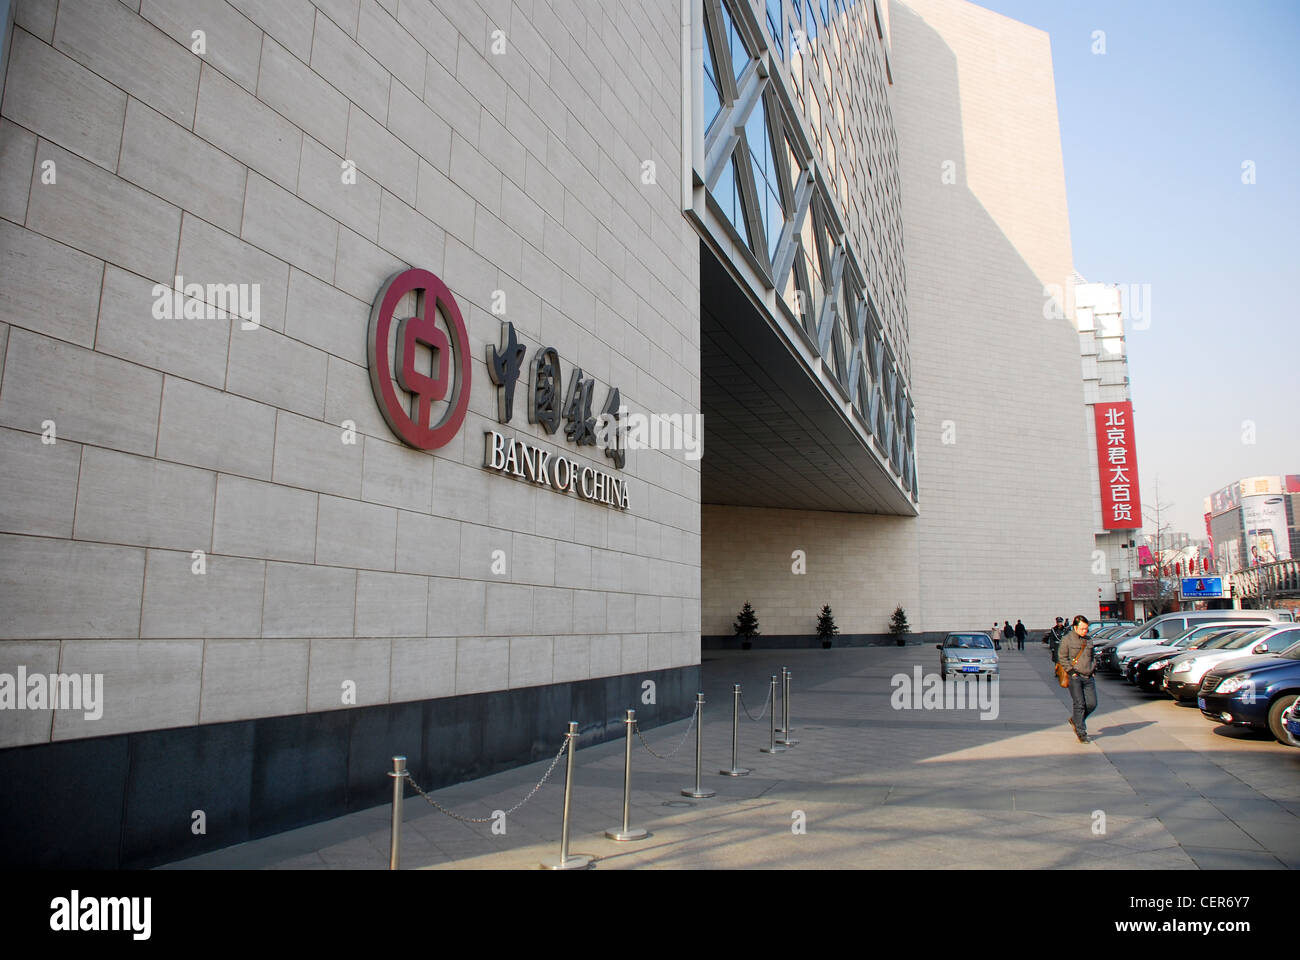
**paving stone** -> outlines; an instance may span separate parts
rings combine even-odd
[[[634,743],[632,822],[651,831],[649,840],[621,845],[602,836],[621,817],[623,744],[621,738],[578,750],[570,852],[594,855],[600,869],[852,869],[879,868],[1140,869],[1147,870],[1297,867],[1294,824],[1300,802],[1266,796],[1208,798],[1173,772],[1222,770],[1224,764],[1261,770],[1259,752],[1287,749],[1264,741],[1222,745],[1198,716],[1171,713],[1169,703],[1138,700],[1129,690],[1104,686],[1098,728],[1136,725],[1154,729],[1145,748],[1122,735],[1080,746],[1062,721],[1068,696],[1053,686],[1046,653],[1034,649],[1019,659],[1004,656],[998,720],[982,720],[974,710],[892,710],[890,678],[930,659],[915,647],[769,652],[711,651],[702,668],[705,698],[703,786],[718,792],[712,799],[685,800],[679,792],[693,780],[693,727],[686,719],[645,731],[644,739],[661,755],[683,745],[671,761],[658,761]],[[557,855],[562,793],[554,779],[510,819],[505,837],[482,825],[462,825],[435,811],[408,812],[403,867],[439,869],[530,869]],[[268,858],[252,843],[237,858],[224,851],[175,865],[187,867],[280,867],[319,855],[336,868],[381,868],[387,856],[383,833],[377,831],[369,854],[360,818],[383,816],[384,806],[319,825],[321,830]],[[762,754],[770,720],[740,718],[739,763],[754,770],[747,778],[725,778],[712,773],[730,760],[732,683],[742,683],[747,709],[757,717],[764,706],[768,677],[788,665],[794,678],[791,727],[800,744],[779,755]],[[515,804],[544,773],[548,760],[439,790],[438,801],[467,816],[484,816]],[[478,662],[457,661],[458,685],[483,688],[514,669],[508,638],[493,655],[478,646]],[[450,585],[477,582],[430,579],[430,609]],[[1106,812],[1106,833],[1094,833],[1093,810]],[[806,833],[791,832],[795,812],[805,815]],[[633,651],[643,648],[644,635],[626,635]]]

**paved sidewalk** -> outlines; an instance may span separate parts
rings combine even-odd
[[[1068,727],[1069,695],[1055,684],[1045,646],[1029,643],[1025,652],[1002,650],[996,717],[981,718],[979,709],[893,709],[891,677],[938,670],[934,645],[797,651],[705,651],[704,785],[716,798],[686,801],[679,792],[694,781],[693,731],[672,761],[659,761],[634,742],[632,824],[650,830],[650,838],[625,844],[606,840],[604,830],[621,824],[623,740],[584,748],[577,752],[570,849],[596,858],[598,868],[1139,868],[1300,867],[1300,750],[1214,727],[1195,710],[1148,697],[1119,681],[1099,678],[1099,710],[1088,722],[1096,742],[1080,745]],[[532,868],[559,855],[563,765],[533,799],[507,820],[505,835],[453,821],[412,793],[405,803],[402,868]],[[167,868],[386,869],[391,808],[383,806],[173,864]],[[730,763],[731,683],[741,682],[750,711],[757,715],[767,693],[767,679],[784,664],[793,671],[792,724],[799,745],[773,756],[758,751],[767,742],[768,724],[741,719],[740,766],[753,769],[747,778],[718,776]],[[464,815],[482,817],[517,803],[545,772],[549,760],[435,792],[439,803]],[[657,753],[666,753],[688,733],[687,720],[645,734]]]

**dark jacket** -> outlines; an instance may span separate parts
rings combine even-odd
[[[1014,629],[1015,635],[1018,641],[1024,640],[1027,634],[1027,631],[1022,622],[1018,621]]]
[[[1062,636],[1057,653],[1058,662],[1065,666],[1068,671],[1080,674],[1085,677],[1091,677],[1094,670],[1091,638],[1085,637],[1081,639],[1074,629],[1070,629]],[[1071,663],[1077,655],[1077,662],[1072,668]]]

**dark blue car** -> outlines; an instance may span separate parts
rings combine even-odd
[[[1300,699],[1300,642],[1275,655],[1242,657],[1222,662],[1213,666],[1203,679],[1198,692],[1198,705],[1204,717],[1217,723],[1248,727],[1269,732],[1284,744],[1300,747],[1300,738],[1284,726],[1282,713]]]
[[[1283,725],[1285,729],[1291,736],[1295,743],[1300,744],[1300,701],[1295,701],[1292,705],[1289,710],[1283,712]]]

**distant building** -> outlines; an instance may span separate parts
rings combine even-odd
[[[1297,514],[1300,510],[1300,474],[1245,478],[1227,485],[1205,499],[1204,506],[1207,529],[1211,538],[1212,563],[1216,571],[1225,575],[1263,563],[1294,558],[1300,551],[1300,535],[1297,531]]]
[[[1119,286],[1088,282],[1074,274],[1074,312],[1079,339],[1085,403],[1093,409],[1093,416],[1087,418],[1091,447],[1096,453],[1089,461],[1094,507],[1094,574],[1097,579],[1099,612],[1102,617],[1134,618],[1135,610],[1132,581],[1140,575],[1136,534],[1142,526],[1133,419],[1125,341],[1123,292]]]

